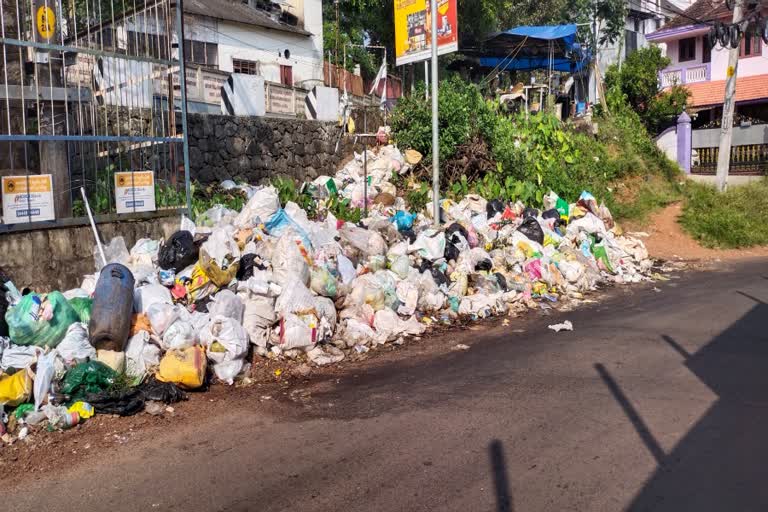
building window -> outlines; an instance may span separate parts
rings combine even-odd
[[[259,62],[255,61],[246,60],[233,58],[233,72],[236,73],[251,75],[259,75],[260,71]]]
[[[707,63],[711,62],[711,48],[707,36],[702,37],[702,46],[703,50],[702,55],[702,62]]]
[[[168,43],[167,36],[161,35],[144,33],[140,32],[128,31],[127,35],[128,41],[128,54],[142,56],[160,59],[168,59]]]
[[[695,60],[696,56],[696,38],[687,38],[679,40],[679,44],[678,61],[683,62]]]
[[[218,45],[215,43],[200,41],[185,40],[184,45],[185,57],[187,62],[218,68]]]
[[[759,35],[754,35],[752,36],[745,36],[740,43],[739,58],[746,58],[758,56],[762,55],[761,40]]]
[[[656,19],[654,20],[655,26],[655,30],[659,30],[661,28],[662,20],[660,19]]]
[[[281,84],[288,86],[293,86],[293,81],[292,66],[286,65],[280,65],[280,72]]]

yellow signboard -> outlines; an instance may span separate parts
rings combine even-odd
[[[37,8],[36,15],[36,25],[38,34],[42,40],[50,40],[54,35],[56,31],[56,16],[53,9],[47,5],[42,5]]]
[[[394,0],[394,13],[396,62],[398,66],[431,58],[432,16],[429,0]],[[437,0],[437,38],[439,55],[453,52],[458,50],[458,25],[457,0]]]
[[[116,210],[118,214],[124,213],[156,211],[154,173],[151,171],[138,171],[136,172],[119,172],[115,173],[115,188]]]

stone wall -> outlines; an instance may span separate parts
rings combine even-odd
[[[203,114],[190,114],[189,121],[190,165],[192,178],[203,183],[219,182],[226,179],[243,180],[253,184],[264,182],[274,176],[291,177],[300,181],[311,180],[322,174],[333,175],[340,164],[353,151],[351,138],[343,138],[338,154],[334,152],[340,128],[336,124],[305,120],[264,117],[243,117]]]
[[[66,290],[80,286],[83,275],[95,272],[93,252],[95,245],[90,225],[56,228],[3,234],[0,238],[0,254],[4,255],[0,264],[19,289],[28,287],[37,291]],[[138,220],[101,223],[98,226],[101,240],[107,244],[114,236],[123,236],[129,250],[139,238],[165,239],[179,228],[179,216],[173,216]]]

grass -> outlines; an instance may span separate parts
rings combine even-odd
[[[680,221],[684,229],[701,244],[707,247],[722,248],[745,248],[760,245],[768,245],[768,188],[768,178],[745,185],[731,188],[723,194],[719,194],[712,186],[692,182],[687,184],[685,192],[686,201]]]
[[[612,213],[617,220],[622,221],[643,222],[647,220],[650,214],[657,210],[679,201],[683,198],[682,188],[677,180],[670,180],[663,176],[655,174],[625,180],[616,184],[613,202],[611,209]]]

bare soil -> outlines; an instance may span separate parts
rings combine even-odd
[[[642,233],[648,233],[647,237],[639,236],[644,241],[652,258],[670,261],[698,261],[703,262],[736,261],[768,256],[768,247],[758,247],[747,249],[713,249],[702,246],[684,231],[678,220],[682,210],[682,203],[675,203],[651,215],[647,221],[642,223],[631,223],[624,227],[626,231],[635,236]]]

